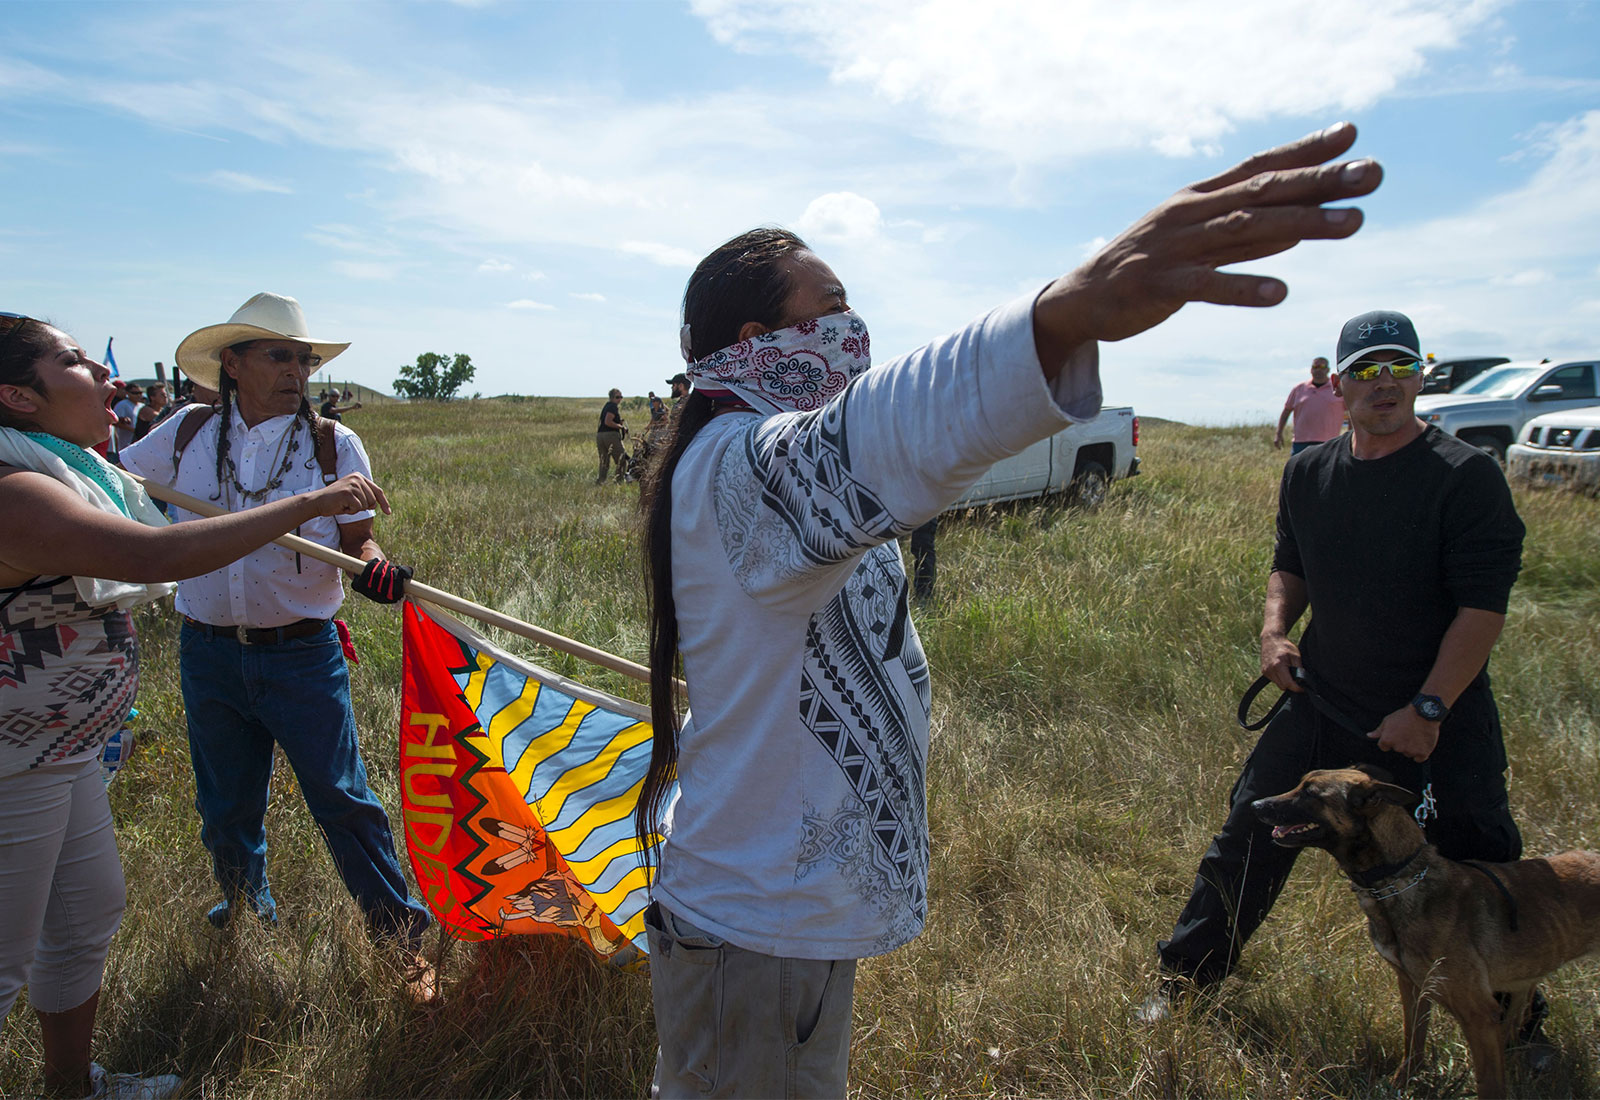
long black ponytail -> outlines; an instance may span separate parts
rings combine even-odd
[[[664,800],[675,775],[678,758],[681,701],[677,678],[680,663],[678,623],[672,589],[672,480],[675,468],[697,434],[715,416],[716,406],[708,397],[692,392],[674,408],[664,444],[644,473],[640,506],[644,517],[643,564],[650,629],[650,703],[654,733],[651,760],[635,814],[635,831],[651,860]],[[730,239],[700,262],[685,288],[682,319],[689,326],[691,355],[697,360],[739,341],[740,328],[752,320],[771,330],[781,326],[791,285],[786,260],[809,247],[795,233],[767,226]]]

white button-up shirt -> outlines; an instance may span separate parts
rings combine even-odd
[[[261,489],[276,476],[291,442],[298,444],[280,486],[260,500],[244,501],[225,474],[220,491],[216,472],[218,416],[205,423],[184,451],[176,479],[173,468],[174,443],[179,424],[191,411],[170,417],[118,456],[127,469],[233,512],[320,488],[324,485],[313,438],[302,421],[290,416],[274,417],[247,429],[235,409],[230,427],[230,452],[240,485],[249,490]],[[214,572],[179,582],[175,605],[180,614],[216,626],[277,627],[305,618],[331,618],[343,602],[342,570],[272,543]],[[370,476],[370,462],[357,435],[336,422],[337,472],[340,477],[355,472]],[[338,524],[372,518],[371,510],[336,518],[319,516],[294,529],[296,534],[330,548],[340,548]],[[170,514],[175,523],[199,517],[174,505]]]

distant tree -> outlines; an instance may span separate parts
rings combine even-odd
[[[429,352],[418,355],[415,365],[403,365],[393,388],[400,397],[415,399],[451,400],[462,385],[473,378],[475,370],[467,354],[457,354],[453,357]]]

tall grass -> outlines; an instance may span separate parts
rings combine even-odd
[[[1155,981],[1153,941],[1169,931],[1250,741],[1231,721],[1237,697],[1252,677],[1281,455],[1268,449],[1266,428],[1199,429],[1163,424],[1145,429],[1142,477],[1114,486],[1105,507],[1092,514],[1047,503],[973,512],[941,525],[939,598],[917,616],[937,685],[929,797],[934,839],[929,929],[911,946],[861,967],[851,1079],[859,1096],[1385,1096],[1401,1043],[1397,995],[1344,882],[1320,852],[1303,857],[1278,908],[1246,951],[1239,976],[1155,1027],[1135,1023],[1131,1012]],[[112,1068],[185,1073],[195,1096],[640,1096],[649,1084],[654,1042],[647,980],[598,965],[570,942],[527,937],[445,951],[446,1001],[431,1011],[408,1007],[362,930],[286,768],[279,768],[268,820],[274,890],[290,922],[221,938],[202,919],[215,894],[194,813],[170,609],[140,613],[146,672],[139,705],[143,747],[112,790],[131,901],[108,965],[96,1055]],[[594,485],[593,421],[600,402],[535,399],[369,408],[350,415],[396,508],[379,526],[380,541],[424,580],[639,660],[645,640],[631,488]],[[1600,503],[1564,493],[1517,494],[1529,530],[1523,574],[1492,666],[1513,762],[1512,802],[1531,854],[1600,843]],[[395,731],[399,704],[398,615],[354,597],[345,609],[363,656],[353,678],[372,782],[387,806],[396,807]],[[1548,1030],[1563,1052],[1552,1073],[1512,1080],[1525,1096],[1600,1093],[1600,968],[1592,960],[1566,968],[1548,983],[1554,1008]],[[1430,1068],[1412,1088],[1416,1095],[1470,1095],[1470,1064],[1454,1023],[1437,1013]],[[0,1094],[24,1094],[39,1086],[39,1045],[30,1012],[7,1020]],[[535,659],[639,700],[641,685],[542,651]]]

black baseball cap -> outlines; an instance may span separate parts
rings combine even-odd
[[[1346,322],[1341,332],[1337,346],[1335,372],[1342,372],[1362,356],[1373,352],[1390,350],[1403,352],[1420,359],[1419,342],[1412,321],[1405,315],[1395,311],[1378,310],[1364,313]]]
[[[680,372],[665,380],[668,385],[682,384],[686,386],[690,386],[690,381],[685,373]]]

